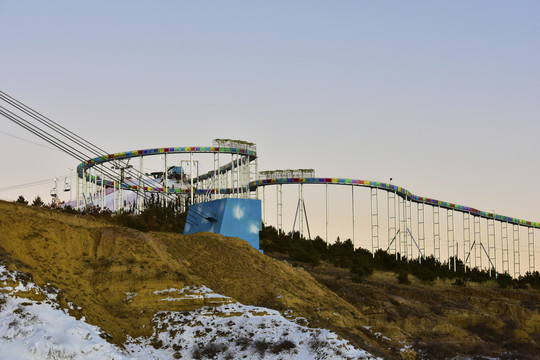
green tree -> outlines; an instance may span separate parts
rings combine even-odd
[[[33,201],[32,206],[34,206],[41,207],[45,205],[40,196],[38,195]]]
[[[28,205],[28,201],[23,197],[25,196],[19,195],[18,200],[17,198],[16,203],[27,205]]]

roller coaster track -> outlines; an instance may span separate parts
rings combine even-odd
[[[377,181],[364,180],[345,178],[329,178],[286,178],[262,179],[251,181],[243,187],[230,188],[193,189],[194,194],[234,194],[247,191],[253,191],[260,187],[283,184],[320,184],[354,186],[373,188],[393,193],[402,198],[416,203],[420,203],[469,214],[482,218],[540,229],[540,223],[497,214],[476,209],[472,207],[412,194],[409,190],[399,186]],[[208,172],[194,179],[194,184],[210,179],[217,174],[224,174],[238,167],[240,161],[249,163],[257,158],[256,151],[245,148],[219,147],[198,147],[171,147],[136,150],[100,156],[86,161],[78,165],[77,170],[79,177],[83,177],[86,170],[97,165],[116,160],[122,160],[144,156],[171,154],[226,154],[242,156],[242,160],[235,160]],[[119,185],[121,189],[136,191],[141,190],[152,193],[191,194],[191,188],[170,188],[146,186],[142,189],[137,185],[124,183]],[[114,187],[117,182],[103,179],[103,185],[107,187]],[[101,186],[101,180],[95,176],[87,176],[88,181],[96,182]]]
[[[515,218],[478,210],[474,208],[412,194],[411,192],[399,186],[376,181],[362,180],[343,178],[278,178],[276,179],[271,179],[257,180],[250,183],[250,188],[253,189],[262,186],[284,184],[319,184],[342,185],[356,186],[374,188],[395,193],[402,198],[417,203],[421,203],[447,209],[452,209],[464,213],[468,213],[482,218],[491,219],[523,226],[536,228],[540,228],[540,223]]]

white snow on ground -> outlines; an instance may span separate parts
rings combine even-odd
[[[75,360],[84,359],[102,359],[109,360],[132,359],[127,356],[116,346],[109,343],[102,338],[100,328],[85,323],[84,318],[78,320],[60,309],[56,303],[56,294],[52,291],[47,291],[39,288],[33,283],[24,281],[19,273],[6,271],[5,267],[0,266],[0,358],[13,360],[34,359],[71,359]],[[33,292],[47,294],[47,300],[39,302],[16,296],[20,292]],[[14,282],[18,282],[17,286],[7,286]]]
[[[369,353],[355,348],[332,332],[324,329],[311,329],[287,320],[277,311],[265,308],[243,305],[204,286],[156,291],[155,295],[180,295],[172,300],[209,298],[222,301],[219,306],[206,306],[193,311],[179,312],[159,312],[154,317],[153,325],[154,333],[150,338],[129,338],[125,345],[125,350],[107,342],[102,336],[103,332],[97,327],[86,323],[84,317],[78,320],[59,307],[56,298],[57,291],[53,287],[41,288],[26,280],[24,274],[8,271],[0,264],[0,359],[66,359],[79,360],[100,359],[113,360],[136,359],[234,359],[373,359]],[[18,296],[18,292],[42,294],[46,295],[46,301],[36,301]],[[129,292],[128,297],[137,295]]]
[[[159,312],[154,319],[154,335],[148,339],[137,338],[128,340],[126,347],[129,353],[138,358],[161,360],[174,358],[257,359],[371,359],[375,358],[365,351],[356,349],[329,330],[307,328],[285,319],[277,311],[265,308],[243,305],[236,302],[216,307],[205,307],[189,312]]]
[[[17,297],[6,296],[0,301],[4,301],[0,313],[0,358],[5,359],[15,360],[20,359],[103,359],[113,360],[130,359],[117,347],[107,342],[101,337],[99,328],[88,324],[82,319],[78,320],[58,309],[54,309],[51,305],[43,303],[39,304],[33,301]]]

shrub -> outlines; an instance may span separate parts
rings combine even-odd
[[[43,201],[42,200],[39,195],[33,200],[32,205],[33,206],[41,207],[45,205]]]
[[[27,205],[28,205],[28,201],[23,197],[25,196],[20,195],[16,201],[16,203]]]
[[[264,340],[258,340],[254,342],[254,344],[256,351],[261,355],[259,356],[263,357],[266,351],[271,347],[271,343],[263,339]]]
[[[235,344],[243,351],[247,349],[248,348],[251,341],[249,338],[245,337],[240,337],[235,340]]]
[[[410,279],[409,281],[408,274],[405,272],[400,272],[397,278],[398,279],[398,283],[401,284],[407,285],[411,284]]]
[[[79,212],[70,205],[67,205],[62,208],[60,208],[62,212],[68,213],[71,214],[78,214]]]
[[[513,284],[513,280],[511,276],[507,273],[503,273],[498,276],[496,281],[502,289],[503,288],[511,287]]]
[[[526,276],[521,276],[518,280],[527,284],[532,288],[535,289],[540,289],[540,272],[536,271],[534,272],[528,272],[524,275]]]
[[[482,270],[478,268],[472,268],[469,272],[465,273],[468,280],[472,282],[482,283],[490,279],[489,273],[486,270]]]
[[[289,340],[283,340],[271,346],[271,352],[274,354],[278,354],[283,351],[288,351],[296,347],[296,344]]]
[[[420,280],[425,283],[434,283],[437,278],[437,277],[436,273],[427,268],[420,267],[414,272],[414,276]]]
[[[194,359],[209,358],[216,358],[218,354],[222,353],[228,350],[228,346],[222,343],[210,343],[203,346],[201,346],[197,348],[193,351],[192,355]]]

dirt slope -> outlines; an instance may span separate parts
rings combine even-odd
[[[281,311],[290,318],[311,326],[329,328],[352,339],[354,345],[376,354],[385,354],[374,339],[365,335],[363,316],[359,310],[322,285],[306,272],[264,255],[241,240],[208,233],[187,236],[161,233],[143,233],[80,217],[12,203],[0,202],[0,260],[12,270],[18,270],[30,274],[38,285],[58,288],[66,304],[71,303],[73,315],[86,317],[87,321],[102,328],[115,344],[122,344],[128,336],[150,336],[152,318],[155,313],[166,310],[174,311],[195,309],[203,305],[194,300],[191,304],[160,301],[154,292],[172,288],[181,288],[187,285],[206,285],[216,292],[233,298],[243,303],[271,307]]]
[[[0,201],[0,261],[10,268],[30,274],[38,285],[58,289],[65,308],[72,307],[71,315],[82,316],[105,331],[113,343],[122,344],[127,337],[151,336],[153,314],[162,311],[192,310],[207,304],[202,300],[165,302],[154,292],[191,285],[204,285],[216,292],[250,305],[264,306],[278,310],[286,317],[301,324],[333,330],[356,346],[386,359],[399,358],[451,358],[458,354],[470,356],[485,355],[503,358],[540,359],[540,291],[525,289],[500,289],[496,283],[468,284],[464,287],[442,282],[424,284],[411,277],[412,285],[400,285],[393,273],[376,273],[360,283],[352,282],[348,271],[325,264],[315,267],[304,264],[289,265],[283,257],[276,259],[262,254],[241,240],[208,233],[187,236],[167,233],[143,233],[82,217]]]
[[[421,350],[418,358],[433,359],[453,358],[459,354],[473,358],[477,356],[486,356],[513,359],[540,359],[540,291],[531,289],[503,289],[494,281],[481,284],[469,283],[464,286],[457,286],[440,280],[435,283],[423,283],[411,276],[409,285],[399,284],[395,274],[380,272],[364,279],[362,283],[351,282],[349,271],[326,264],[315,267],[305,265],[306,269],[318,280],[362,312],[364,318],[373,334],[380,334],[380,343],[384,343],[384,337],[391,339],[387,342],[390,347],[398,348],[400,340],[413,346],[417,353]]]

